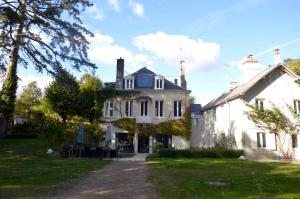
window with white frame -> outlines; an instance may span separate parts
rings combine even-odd
[[[300,114],[300,100],[294,100],[294,109],[295,113]]]
[[[129,76],[125,78],[125,89],[134,89],[134,77],[130,76]]]
[[[174,101],[174,117],[181,117],[182,115],[181,107],[182,103],[181,101]]]
[[[113,115],[113,102],[111,101],[106,101],[104,104],[104,116],[107,117],[112,117]]]
[[[160,76],[156,76],[155,79],[155,89],[164,89],[164,77]]]
[[[291,135],[292,137],[292,146],[293,148],[297,148],[298,146],[298,139],[297,134],[293,134]]]
[[[265,100],[257,98],[255,100],[255,107],[259,110],[263,111],[264,109],[264,102],[263,101]]]
[[[155,101],[155,116],[158,117],[163,117],[163,101]]]
[[[266,148],[266,133],[262,132],[257,132],[257,148]]]
[[[193,126],[199,126],[199,118],[193,118]]]
[[[148,114],[148,101],[141,101],[141,116],[147,116]]]
[[[126,101],[125,104],[125,116],[128,117],[132,117],[133,115],[133,101]]]

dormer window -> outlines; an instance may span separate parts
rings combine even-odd
[[[155,89],[164,89],[164,77],[160,76],[156,76],[155,79]]]
[[[134,77],[130,76],[129,76],[125,78],[125,89],[134,89]]]

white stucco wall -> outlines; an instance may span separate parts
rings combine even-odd
[[[186,149],[190,147],[190,145],[189,141],[188,141],[183,138],[179,136],[174,136],[173,134],[172,139],[172,147],[174,147],[176,149]]]
[[[199,147],[205,147],[212,146],[211,140],[214,140],[214,136],[220,136],[224,133],[226,137],[231,133],[235,139],[237,148],[242,149],[244,148],[257,149],[257,132],[266,132],[266,149],[271,150],[275,150],[276,148],[274,134],[262,129],[257,128],[252,121],[249,120],[245,114],[248,109],[246,103],[254,105],[256,98],[264,99],[264,108],[270,108],[273,104],[281,109],[289,116],[291,115],[286,105],[287,104],[293,107],[293,101],[296,99],[300,99],[300,87],[295,83],[295,79],[281,70],[276,70],[266,77],[251,89],[242,97],[228,102],[215,108],[210,109],[204,112],[202,121],[204,125],[201,125],[200,133],[195,133],[195,130],[199,131],[199,129],[193,129],[192,135],[197,135],[194,139],[198,140],[201,139]],[[190,146],[194,146],[193,141]],[[299,151],[299,149],[295,149],[295,151]]]

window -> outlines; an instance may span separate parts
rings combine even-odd
[[[300,114],[300,100],[294,100],[294,109],[295,113]]]
[[[125,104],[125,115],[126,117],[130,117],[133,116],[133,101],[126,101]]]
[[[258,132],[257,135],[257,148],[265,148],[266,146],[266,133],[260,132]]]
[[[181,103],[182,105],[181,101],[174,101],[174,117],[181,117],[182,116],[181,107]]]
[[[134,89],[134,77],[128,76],[130,77],[126,77],[125,80],[125,89]]]
[[[155,77],[155,89],[164,89],[164,78],[160,76],[156,76],[158,77]]]
[[[193,126],[199,126],[199,118],[194,118],[193,121]]]
[[[163,117],[163,101],[155,101],[155,116],[158,117]]]
[[[106,101],[104,105],[104,112],[105,110],[104,115],[106,117],[112,117],[113,115],[113,102],[111,101]]]
[[[148,111],[148,101],[141,101],[141,116],[147,116],[148,114],[147,115]]]
[[[259,98],[255,99],[255,104],[256,108],[262,111],[264,110],[264,108],[263,99],[257,99]]]
[[[297,134],[292,134],[292,146],[293,148],[297,148],[298,146],[298,141]]]

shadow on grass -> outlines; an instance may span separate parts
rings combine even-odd
[[[97,159],[65,159],[57,157],[47,157],[45,154],[47,147],[45,140],[33,139],[23,139],[17,140],[9,139],[7,140],[0,140],[0,198],[30,198],[35,197],[54,188],[62,182],[81,176],[90,171],[102,168],[110,162]]]
[[[252,161],[243,161],[232,159],[164,159],[151,162],[151,168],[149,178],[157,187],[164,198],[268,198],[272,197],[293,198],[300,198],[300,189],[294,187],[300,184],[300,165],[293,165],[285,163],[260,163]],[[208,185],[212,181],[220,181],[229,184],[225,186]]]

